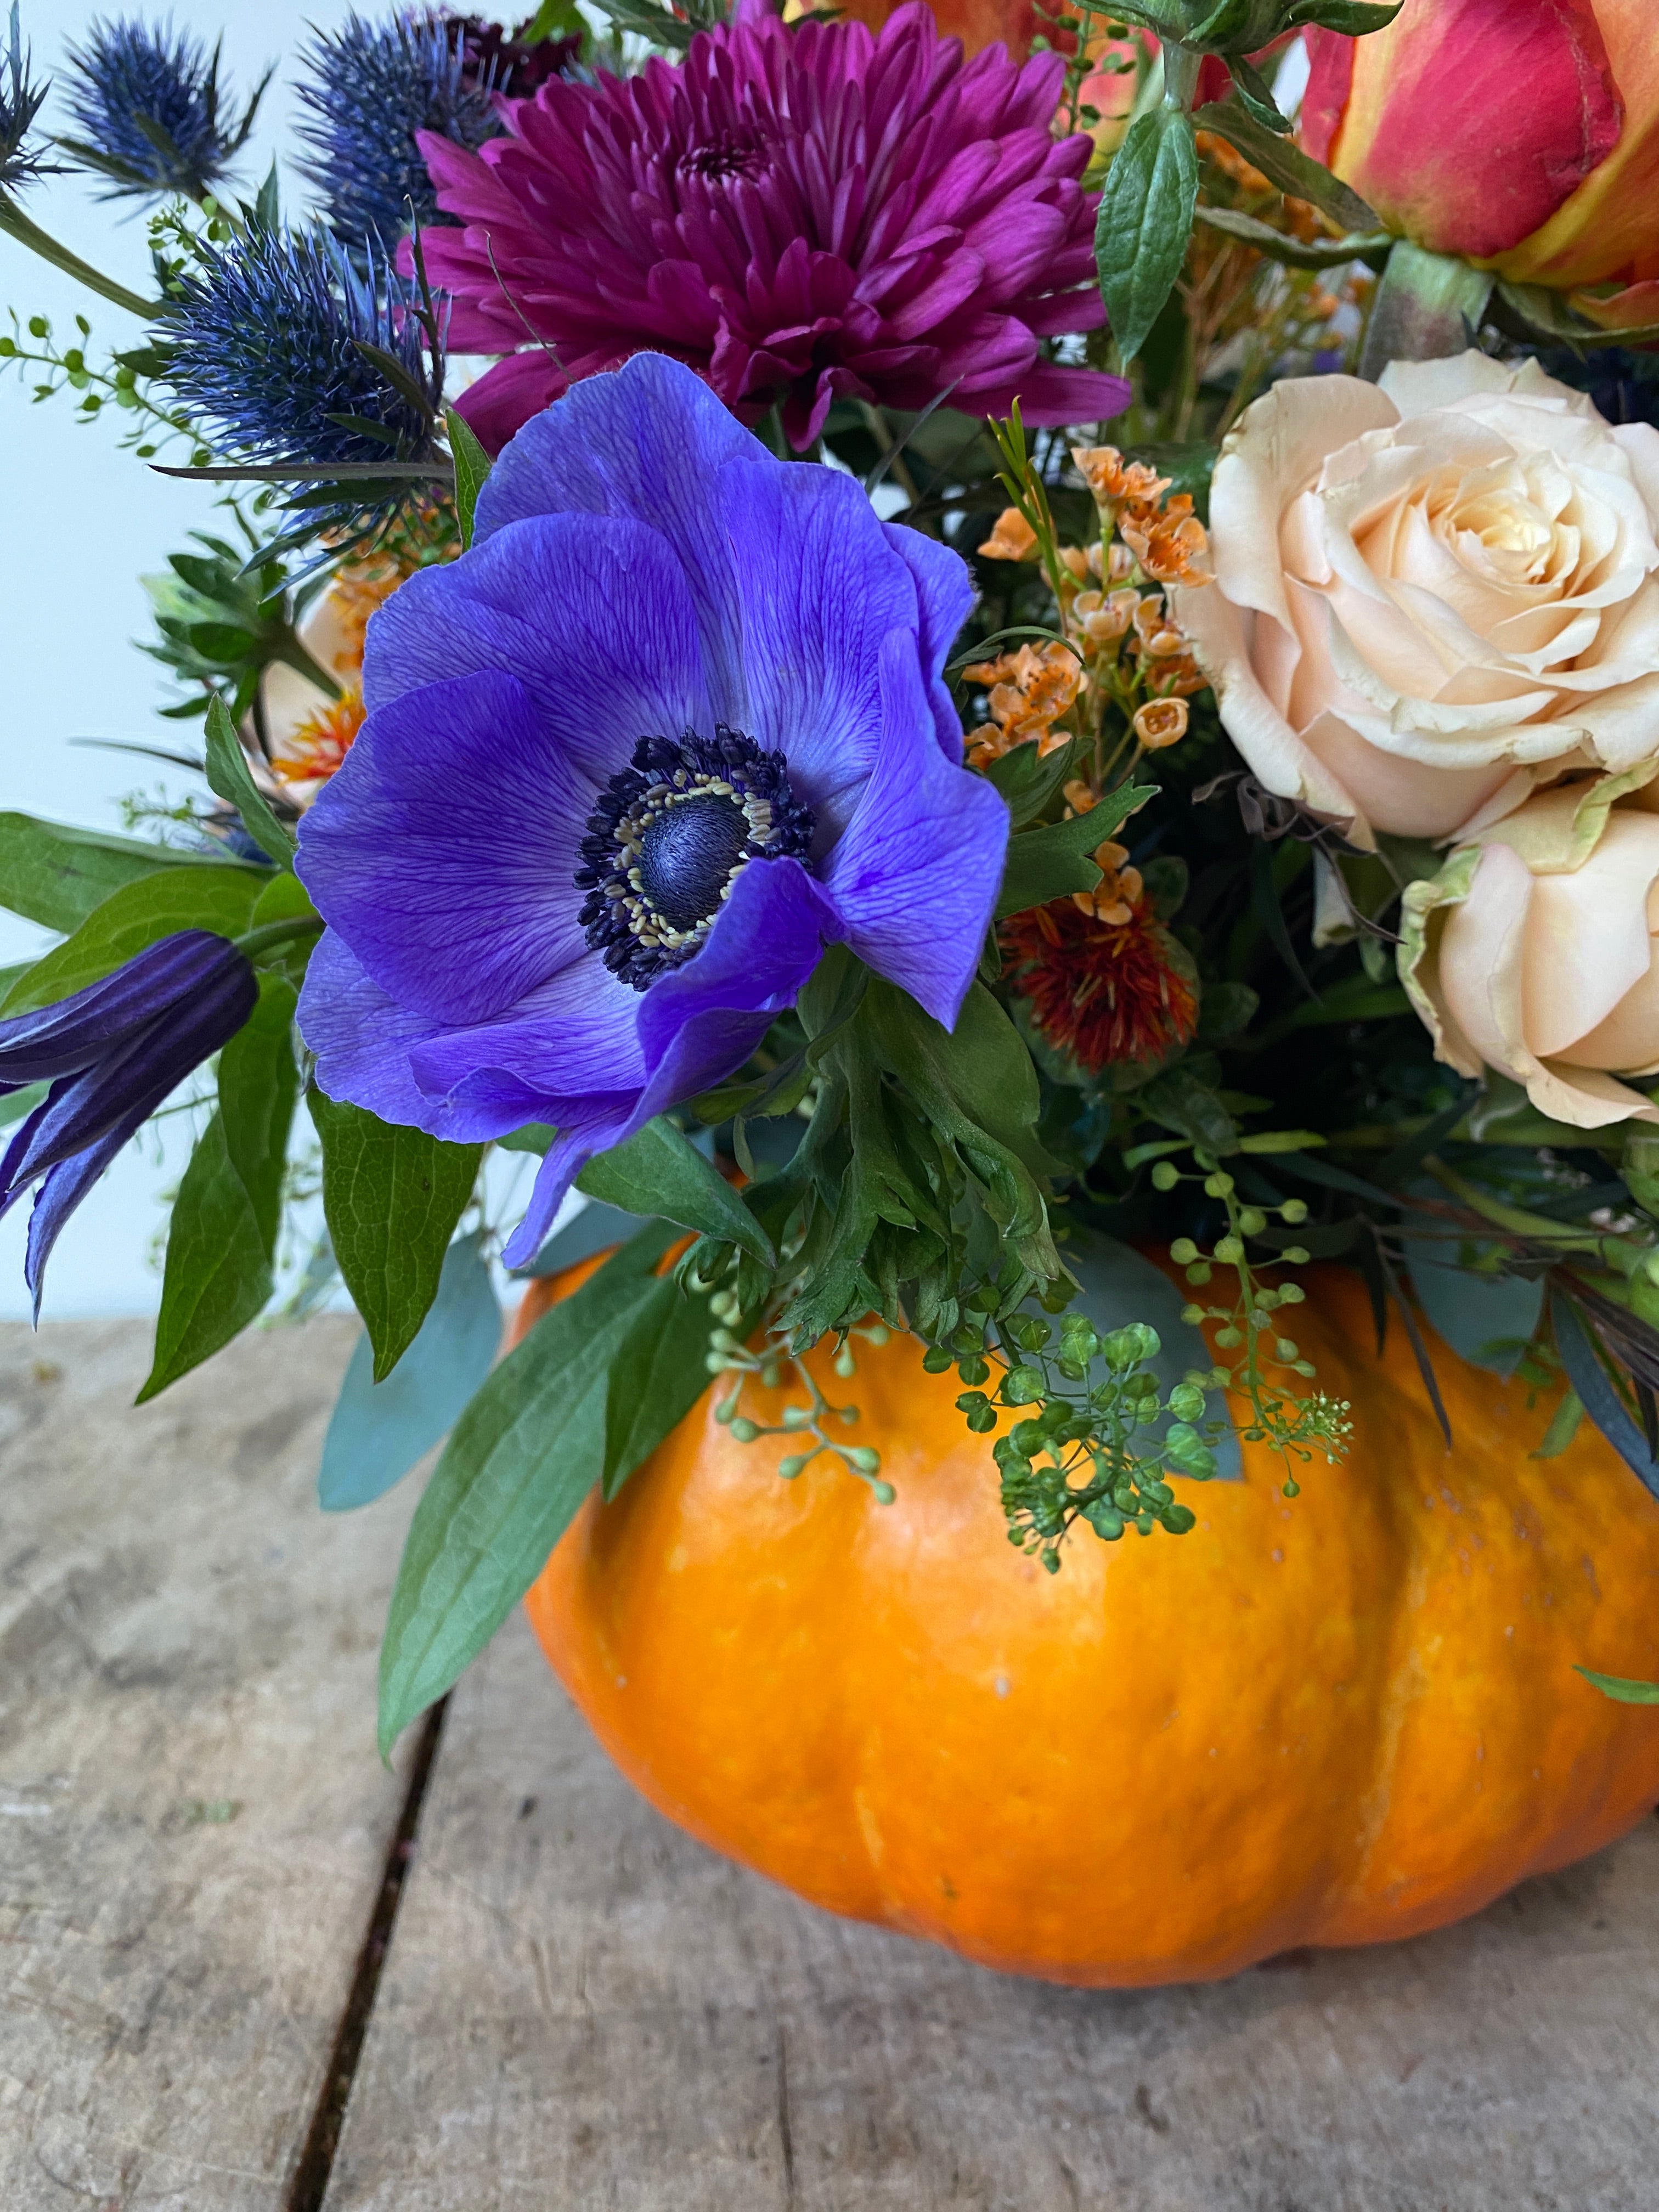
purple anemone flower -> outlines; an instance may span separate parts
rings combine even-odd
[[[31,1184],[44,1177],[29,1222],[24,1275],[39,1314],[45,1262],[65,1221],[118,1152],[180,1081],[243,1027],[258,998],[258,984],[249,960],[228,939],[192,929],[169,936],[145,948],[113,973],[63,1000],[0,1023],[0,1091],[9,1092],[44,1079],[51,1085],[46,1098],[23,1120],[0,1163],[0,1216],[11,1207]]]
[[[1015,65],[1000,44],[967,61],[921,3],[902,7],[875,37],[861,22],[817,21],[787,27],[760,0],[741,0],[733,22],[695,36],[681,64],[653,58],[635,77],[544,84],[532,99],[503,104],[508,131],[473,153],[432,133],[419,137],[442,207],[460,227],[426,234],[426,266],[453,301],[448,338],[454,351],[507,356],[460,397],[459,409],[490,451],[574,381],[651,347],[692,365],[729,405],[755,417],[775,402],[798,451],[815,441],[836,395],[918,410],[945,392],[966,412],[1004,412],[1017,395],[1030,423],[1098,422],[1128,403],[1121,380],[1044,361],[1039,339],[1097,327],[1104,319],[1091,248],[1096,199],[1079,186],[1093,144],[1081,133],[1057,142],[1050,133],[1066,64],[1054,52]]]
[[[1009,817],[995,790],[961,766],[962,732],[940,671],[972,597],[963,561],[920,533],[881,523],[853,478],[772,457],[684,367],[649,354],[579,386],[515,437],[483,488],[472,550],[409,580],[369,623],[363,672],[367,721],[300,830],[298,868],[328,927],[311,959],[299,1015],[325,1092],[445,1139],[477,1142],[538,1121],[557,1127],[526,1218],[506,1249],[509,1265],[529,1259],[581,1164],[739,1066],[835,941],[904,988],[941,1023],[953,1024],[981,951],[1003,869]]]

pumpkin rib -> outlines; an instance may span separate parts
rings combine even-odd
[[[1517,1387],[1437,1358],[1456,1444],[1449,1455],[1405,1347],[1382,1366],[1369,1359],[1364,1290],[1337,1271],[1311,1270],[1296,1332],[1326,1388],[1356,1402],[1355,1450],[1336,1468],[1316,1461],[1296,1501],[1279,1496],[1284,1469],[1266,1447],[1244,1446],[1246,1480],[1186,1489],[1199,1520],[1189,1534],[1105,1545],[1081,1533],[1054,1577],[1006,1544],[987,1439],[969,1436],[954,1407],[955,1378],[927,1376],[908,1339],[859,1352],[860,1437],[880,1444],[897,1502],[882,1508],[854,1478],[821,1462],[785,1484],[767,1445],[738,1445],[702,1401],[609,1505],[587,1504],[526,1601],[547,1655],[617,1764],[657,1807],[704,1842],[831,1910],[946,1944],[988,1965],[1064,1982],[1125,1986],[1220,1977],[1286,1948],[1386,1941],[1438,1925],[1613,1838],[1659,1798],[1659,1715],[1609,1703],[1571,1672],[1571,1662],[1659,1674],[1659,1507],[1593,1433],[1547,1463],[1525,1456],[1545,1425]]]

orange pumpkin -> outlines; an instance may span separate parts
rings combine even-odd
[[[528,1614],[550,1659],[617,1764],[660,1810],[707,1843],[829,1909],[940,1942],[992,1966],[1079,1984],[1126,1986],[1222,1977],[1291,1946],[1358,1944],[1408,1936],[1469,1913],[1524,1876],[1566,1865],[1620,1834],[1659,1798],[1659,1711],[1613,1704],[1571,1670],[1575,1662],[1624,1676],[1659,1674],[1659,1507],[1588,1425],[1559,1458],[1530,1459],[1544,1424],[1522,1392],[1443,1354],[1437,1370],[1457,1443],[1447,1453],[1408,1355],[1374,1363],[1364,1294],[1352,1275],[1312,1271],[1296,1334],[1325,1389],[1354,1401],[1356,1443],[1345,1464],[1305,1469],[1302,1496],[1285,1501],[1277,1458],[1247,1444],[1244,1481],[1181,1486],[1199,1517],[1191,1534],[1105,1544],[1079,1529],[1052,1577],[1006,1542],[988,1440],[964,1431],[952,1377],[925,1375],[914,1340],[860,1351],[850,1393],[898,1494],[890,1506],[824,1459],[791,1484],[773,1473],[779,1441],[736,1443],[702,1401],[609,1505],[586,1507],[527,1597]],[[531,1291],[520,1327],[576,1275]]]

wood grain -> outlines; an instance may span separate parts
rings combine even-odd
[[[1221,1985],[1119,1994],[1077,1992],[994,1977],[945,1953],[824,1917],[702,1850],[659,1820],[608,1766],[516,1618],[453,1695],[411,1878],[346,2122],[325,2212],[933,2212],[939,2207],[1054,2212],[1650,2212],[1659,2090],[1659,1825],[1652,1822],[1590,1863],[1524,1887],[1462,1927],[1396,1947],[1291,1958]]]
[[[141,1322],[0,1328],[0,2203],[7,2211],[277,2212],[317,2096],[401,1803],[401,1783],[379,1765],[374,1745],[375,1644],[409,1505],[393,1499],[362,1516],[325,1519],[313,1493],[322,1426],[356,1330],[331,1319],[249,1335],[148,1407],[131,1407],[148,1364],[149,1328]]]

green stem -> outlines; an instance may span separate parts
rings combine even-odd
[[[237,949],[251,960],[273,947],[320,934],[325,926],[321,916],[309,915],[274,921],[252,930],[233,940]]]
[[[0,191],[0,229],[58,269],[71,276],[91,290],[146,321],[153,321],[166,311],[161,303],[147,301],[109,278],[62,246],[27,216],[9,196]]]
[[[1588,1235],[1564,1228],[1559,1222],[1498,1200],[1431,1157],[1424,1164],[1428,1172],[1455,1196],[1494,1225],[1537,1243],[1547,1243],[1560,1252],[1592,1255],[1610,1270],[1626,1277],[1646,1276],[1656,1251],[1618,1237],[1596,1233]]]

